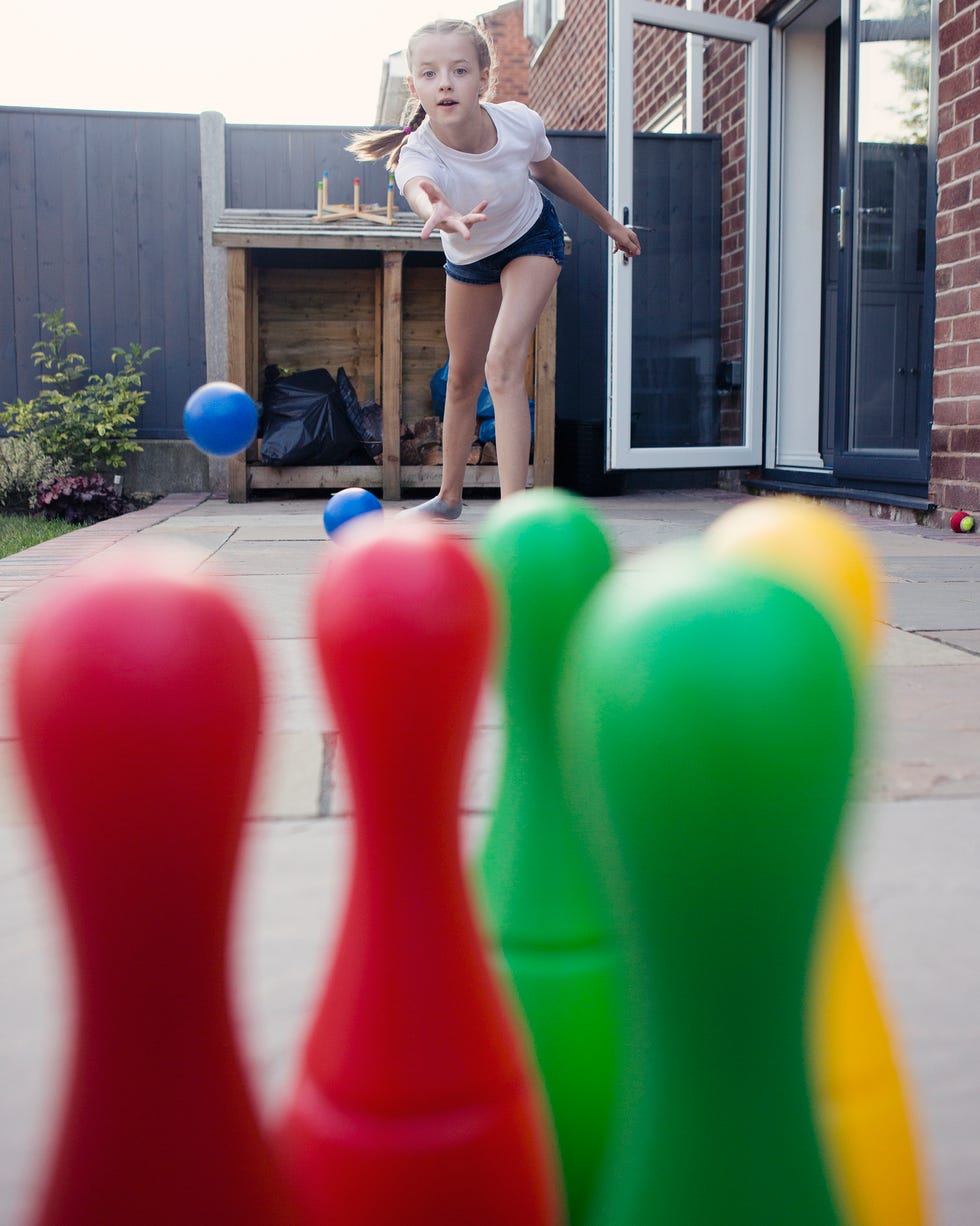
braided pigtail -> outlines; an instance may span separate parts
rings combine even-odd
[[[401,150],[411,133],[419,127],[426,115],[424,107],[412,97],[407,104],[403,117],[406,121],[405,126],[399,129],[390,129],[382,132],[366,131],[352,135],[351,141],[345,148],[361,161],[372,161],[383,157],[387,158],[386,167],[392,171],[397,164]]]

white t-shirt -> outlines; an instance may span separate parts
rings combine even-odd
[[[541,194],[528,172],[529,164],[547,159],[552,153],[541,116],[520,102],[482,103],[492,120],[498,137],[495,146],[483,154],[462,153],[444,145],[432,131],[427,117],[402,148],[394,175],[399,189],[416,176],[430,178],[459,212],[465,214],[486,199],[486,221],[473,225],[469,242],[456,233],[440,233],[447,260],[460,264],[472,263],[507,247],[533,226],[543,207]]]

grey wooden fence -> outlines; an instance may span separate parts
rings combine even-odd
[[[111,348],[134,341],[163,350],[148,362],[146,384],[150,392],[139,432],[146,438],[180,437],[180,414],[187,394],[205,380],[200,161],[197,117],[0,109],[0,401],[31,397],[37,389],[30,348],[41,334],[36,314],[61,309],[81,330],[78,347],[95,371],[109,370]]]
[[[150,397],[140,420],[142,438],[181,438],[181,413],[186,396],[206,378],[202,251],[211,236],[203,234],[199,117],[0,109],[0,401],[31,396],[37,388],[29,350],[40,334],[36,313],[62,307],[82,331],[79,347],[95,370],[108,369],[110,348],[133,340],[163,349],[147,366]],[[717,287],[703,272],[718,256],[705,246],[705,227],[676,226],[668,245],[665,228],[678,220],[679,201],[710,197],[713,171],[706,138],[640,136],[635,147],[638,180],[646,193],[642,220],[661,229],[643,234],[646,253],[637,268],[647,329],[661,350],[710,315]],[[345,151],[348,127],[269,127],[229,125],[225,130],[225,189],[228,208],[314,208],[316,178],[326,169],[334,200],[351,199],[355,174],[361,178],[363,199],[384,200],[386,176],[382,163],[358,164]],[[558,285],[557,414],[559,421],[601,421],[607,411],[605,362],[607,241],[592,224],[560,201],[556,204],[574,247]],[[606,149],[602,134],[551,133],[555,155],[601,200],[606,196]],[[690,319],[676,309],[680,301],[692,302]]]
[[[290,127],[230,125],[226,128],[226,187],[228,207],[255,209],[314,209],[316,205],[316,181],[325,170],[329,176],[331,200],[337,203],[353,201],[353,177],[360,177],[362,187],[361,200],[385,202],[387,176],[383,162],[359,163],[345,149],[352,131],[351,127]]]

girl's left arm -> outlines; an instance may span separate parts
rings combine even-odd
[[[634,231],[618,222],[572,173],[552,156],[542,161],[531,163],[529,169],[532,178],[543,187],[576,208],[592,221],[614,241],[614,252],[621,252],[627,258],[641,254],[641,245]]]

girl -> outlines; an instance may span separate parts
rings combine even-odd
[[[475,432],[477,400],[485,377],[494,407],[501,498],[525,489],[530,450],[530,423],[524,373],[530,339],[559,274],[564,257],[564,234],[552,204],[538,190],[536,183],[581,210],[607,234],[626,259],[641,252],[635,232],[617,222],[577,178],[552,157],[542,118],[519,102],[496,104],[483,101],[492,87],[491,47],[480,30],[467,22],[440,20],[422,27],[411,37],[407,51],[410,119],[403,130],[360,134],[347,148],[363,161],[386,156],[404,198],[423,221],[422,238],[439,229],[446,258],[447,281],[445,323],[450,356],[443,433],[443,476],[439,495],[405,513],[451,520],[460,516],[466,463]]]

